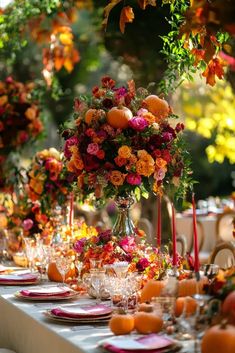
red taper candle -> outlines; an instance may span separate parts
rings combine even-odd
[[[197,227],[196,213],[196,209],[195,202],[194,193],[192,194],[192,198],[193,216],[193,229],[194,247],[194,269],[197,274],[199,271],[199,265],[200,267],[199,258],[198,244]]]
[[[161,232],[162,228],[161,219],[162,218],[161,211],[161,195],[159,195],[157,201],[157,245],[160,249],[161,245]]]
[[[70,196],[70,202],[69,217],[69,224],[70,228],[71,228],[73,224],[74,212],[74,193],[71,193]]]
[[[177,261],[176,246],[176,233],[175,216],[175,209],[173,203],[171,204],[172,208],[172,241],[173,247],[172,251],[173,249],[172,262],[173,266],[176,266],[177,265]]]

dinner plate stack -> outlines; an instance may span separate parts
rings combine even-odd
[[[100,346],[107,351],[113,353],[147,353],[145,352],[154,353],[171,353],[176,352],[182,348],[182,345],[171,338],[163,335],[153,334],[148,334],[150,335],[140,336],[142,337],[124,336],[114,337],[110,339],[103,340],[100,344]]]
[[[53,320],[58,321],[67,322],[87,324],[94,323],[102,323],[106,322],[111,318],[112,310],[111,308],[107,306],[102,304],[86,305],[76,305],[78,304],[64,307],[63,306],[55,308],[48,310],[44,313],[47,317]]]
[[[58,286],[53,285],[55,286],[48,286],[38,287],[27,289],[21,290],[15,293],[15,296],[19,299],[27,300],[32,301],[47,301],[64,300],[73,298],[77,296],[78,294],[79,293],[66,286]]]
[[[37,274],[34,274],[29,273],[25,274],[1,274],[0,277],[0,285],[26,285],[33,284],[37,283],[39,279]]]

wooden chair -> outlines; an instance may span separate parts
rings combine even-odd
[[[139,229],[144,231],[146,235],[146,239],[148,243],[152,245],[154,244],[153,233],[153,227],[150,221],[146,218],[140,218],[137,224],[137,226]]]
[[[198,243],[199,255],[199,259],[201,264],[208,263],[208,260],[210,256],[210,252],[206,251],[203,251],[203,247],[205,239],[205,234],[202,222],[199,220],[197,220],[197,229]],[[192,226],[191,239],[190,253],[193,253],[194,247],[194,233],[193,228]]]
[[[223,242],[216,245],[210,257],[209,263],[211,263],[219,265],[222,269],[226,269],[235,266],[235,244],[232,242]]]
[[[228,210],[217,216],[216,227],[217,241],[220,242],[226,242],[233,241],[233,220],[235,217],[235,211],[231,210]]]
[[[186,237],[183,235],[177,235],[176,242],[177,252],[182,256],[184,256],[186,252],[187,244]]]

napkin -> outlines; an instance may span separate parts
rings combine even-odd
[[[73,307],[69,310],[66,306],[66,309],[60,308],[55,308],[51,310],[51,313],[56,316],[66,317],[71,318],[97,318],[106,316],[110,314],[111,314],[112,310],[111,308],[105,305],[99,304],[101,305],[91,305],[83,306]]]
[[[34,297],[55,296],[66,296],[70,294],[71,292],[70,288],[64,288],[56,286],[51,286],[46,288],[44,287],[40,287],[36,289],[22,290],[21,289],[20,294],[24,296]]]
[[[8,275],[0,275],[0,282],[4,282],[5,283],[10,282],[14,282],[18,283],[23,282],[32,282],[37,281],[38,277],[36,274],[26,274],[20,275],[10,274]]]
[[[151,334],[146,336],[142,337],[136,339],[128,337],[124,339],[123,338],[112,340],[103,344],[103,347],[111,352],[116,353],[141,353],[145,352],[158,353],[164,352],[167,348],[171,347],[175,342],[169,338],[155,334]]]

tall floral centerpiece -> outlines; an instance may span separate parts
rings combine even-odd
[[[101,87],[95,86],[92,90],[91,96],[82,96],[75,100],[74,115],[74,120],[67,123],[62,132],[65,141],[64,152],[67,169],[76,183],[76,188],[81,199],[92,198],[99,202],[103,202],[107,199],[114,198],[120,211],[119,215],[113,230],[114,235],[133,235],[135,231],[133,225],[128,216],[128,210],[133,202],[133,197],[139,200],[141,196],[148,197],[149,191],[159,195],[170,186],[175,186],[177,195],[183,196],[188,179],[188,170],[184,162],[185,152],[182,146],[181,133],[184,128],[183,123],[175,123],[174,116],[168,102],[142,88],[136,89],[133,81],[128,82],[126,86],[117,87],[115,81],[109,77],[103,77],[101,81]]]
[[[42,133],[44,128],[43,125],[41,109],[40,105],[37,99],[35,99],[33,92],[35,88],[34,82],[24,83],[16,81],[11,77],[7,77],[5,81],[0,81],[0,191],[8,191],[10,186],[12,190],[17,182],[16,178],[17,160],[11,155],[21,151],[23,147],[30,144],[38,139]]]
[[[26,186],[27,193],[29,198],[32,202],[38,201],[40,205],[41,212],[49,215],[58,204],[60,206],[65,205],[69,194],[70,188],[70,180],[68,175],[64,167],[63,159],[63,155],[59,151],[54,148],[50,148],[37,152],[29,168],[28,173],[28,183]]]

